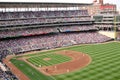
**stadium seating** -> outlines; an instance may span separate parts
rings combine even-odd
[[[61,32],[76,31],[84,31],[93,30],[97,30],[97,28],[92,25],[80,25],[78,26],[65,26],[61,27],[63,26],[59,27],[45,27],[37,28],[33,28],[21,29],[23,28],[19,29],[17,29],[9,30],[11,29],[7,30],[1,30],[0,33],[0,38],[15,37],[20,36],[24,36],[35,35],[46,34],[54,32],[59,32],[60,29]]]
[[[14,25],[18,25],[27,24],[34,24],[47,23],[52,23],[65,22],[79,21],[86,21],[93,20],[89,17],[81,18],[73,17],[71,18],[51,18],[53,19],[49,18],[50,19],[42,18],[37,18],[25,19],[11,20],[4,21],[0,21],[0,26]]]
[[[91,25],[82,25],[78,26],[73,26],[75,27],[71,26],[65,26],[58,28],[62,31],[60,32],[64,32],[77,31],[86,31],[93,30],[97,30],[97,28],[95,26]]]
[[[1,63],[3,58],[6,58],[7,55],[15,54],[16,55],[24,53],[29,51],[40,50],[52,49],[56,48],[69,46],[74,45],[83,44],[100,43],[112,40],[112,38],[106,36],[98,33],[99,27],[102,28],[107,27],[109,28],[114,27],[111,24],[109,25],[104,24],[100,25],[95,25],[94,27],[94,19],[96,20],[95,22],[101,22],[106,19],[102,16],[93,16],[93,18],[89,15],[87,10],[59,10],[54,11],[31,11],[11,12],[0,12],[0,61]],[[9,70],[5,71],[3,71],[0,67],[0,80],[19,80],[16,76],[12,74]],[[120,16],[118,16],[116,21],[120,21]],[[120,39],[120,36],[117,37]]]
[[[93,20],[89,15],[87,10],[63,10],[59,11],[39,11],[31,12],[33,11],[17,12],[0,12],[0,55],[0,63],[4,57],[5,58],[8,55],[12,54],[16,54],[16,55],[27,52],[28,51],[39,50],[48,49],[52,49],[60,47],[68,46],[73,45],[91,43],[98,43],[105,42],[110,40],[112,39],[108,37],[100,34],[97,31],[99,30],[93,24]],[[0,68],[0,76],[2,80],[18,80],[11,72],[7,71],[8,72],[2,71]],[[108,25],[103,25],[106,26]]]
[[[66,10],[64,11],[38,11],[34,12],[30,11],[22,12],[0,12],[0,20],[16,19],[20,19],[31,18],[39,18],[37,17],[42,18],[45,17],[43,18],[52,17],[63,17],[78,16],[84,16],[88,15],[88,14],[87,10]]]
[[[12,53],[16,54],[21,53],[28,51],[35,50],[49,49],[54,48],[66,46],[78,44],[89,43],[97,43],[104,42],[112,39],[110,38],[105,36],[97,33],[97,29],[98,30],[95,26],[94,27],[91,21],[92,20],[89,15],[87,10],[63,10],[59,11],[39,11],[31,12],[33,11],[17,12],[0,12],[0,26],[4,26],[5,27],[0,27],[0,40],[1,38],[0,45],[0,51],[1,59]],[[60,25],[52,26],[46,26],[47,23],[53,24],[59,24]],[[36,24],[39,23],[44,24],[44,26],[34,25],[30,25],[32,24]],[[63,27],[62,23],[60,22],[67,22],[68,25],[64,25]],[[14,28],[10,27],[12,26],[6,26],[9,25],[13,25],[16,27]],[[22,25],[19,29],[17,25]],[[28,28],[27,26],[24,26],[24,24],[28,24]],[[81,25],[76,24],[78,23],[81,23]],[[73,22],[75,24],[70,24]],[[92,31],[94,32],[89,32]],[[87,24],[86,22],[87,20]],[[29,27],[30,26],[32,27]]]
[[[102,27],[111,28],[115,26],[111,25],[105,24],[107,25],[95,25],[97,26]]]
[[[18,29],[10,30],[11,29],[7,30],[1,30],[0,33],[0,38],[10,37],[14,37],[17,36],[15,37],[20,36],[27,36],[32,35],[45,34],[53,32],[58,32],[56,27],[44,27],[42,28],[33,28],[35,29],[31,28],[24,29],[20,28],[22,29]],[[46,28],[47,28],[47,29],[46,30]]]
[[[0,62],[0,80],[19,80],[9,69],[4,63]],[[3,67],[4,67],[4,68],[3,69]]]
[[[112,39],[110,38],[95,32],[83,32],[81,33],[61,33],[57,34],[45,35],[39,36],[27,37],[15,39],[13,39],[2,41],[0,42],[1,46],[0,44],[0,50],[2,51],[1,53],[3,54],[14,53],[18,54],[16,53],[20,53],[33,50],[40,49],[38,50],[45,49],[49,49],[59,47],[67,46],[76,44],[91,43],[97,43],[104,42]]]
[[[118,29],[120,32],[120,25],[118,25]]]

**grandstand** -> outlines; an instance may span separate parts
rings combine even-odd
[[[120,19],[119,15],[120,16],[116,11],[117,10],[104,10],[100,12],[101,13],[93,16],[93,17],[95,20],[95,27],[97,27],[100,31],[98,32],[104,35],[108,36],[112,38],[118,39],[119,38],[119,34],[117,34],[119,31]]]
[[[25,11],[19,12],[21,11],[15,12],[1,12],[0,21],[1,26],[0,29],[0,39],[2,40],[0,44],[2,44],[0,50],[1,48],[1,53],[6,53],[4,54],[12,53],[18,54],[16,53],[22,53],[28,51],[35,50],[40,49],[38,50],[44,49],[48,49],[65,46],[83,43],[95,43],[104,42],[112,39],[105,36],[103,36],[96,32],[99,30],[94,26],[94,19],[91,18],[88,13],[87,10],[78,10],[74,9],[76,10],[66,10],[48,11]],[[89,41],[85,41],[88,37],[91,40]],[[84,37],[82,40],[81,37],[84,36]],[[93,37],[96,37],[96,39],[93,39]],[[80,37],[77,39],[78,35]],[[100,40],[102,41],[99,41]]]
[[[112,16],[107,17],[105,16],[99,16],[95,17],[94,15],[95,20],[89,15],[87,10],[82,10],[78,8],[85,6],[90,4],[74,4],[64,3],[66,4],[58,3],[51,4],[49,3],[38,3],[37,6],[33,3],[19,3],[23,5],[18,5],[18,3],[10,3],[15,5],[14,6],[10,5],[9,6],[7,2],[3,9],[1,6],[0,7],[2,8],[0,14],[0,61],[8,55],[13,54],[17,55],[23,53],[31,51],[41,50],[52,49],[61,47],[83,44],[99,43],[106,42],[114,39],[98,33],[100,29],[101,30],[112,30],[114,29],[113,25],[114,17]],[[9,7],[14,9],[17,6],[18,9],[14,11],[14,10],[11,12],[7,11],[6,8],[9,9]],[[32,9],[27,7],[31,7],[36,8],[35,9],[35,11],[32,11]],[[25,8],[25,12],[23,9],[23,11],[19,10],[19,8]],[[1,74],[5,72],[0,72],[0,75],[3,75]],[[40,6],[41,4],[42,8],[42,9],[39,8]],[[56,8],[57,6],[57,9],[53,10],[53,8]],[[9,77],[6,77],[6,79],[9,79]],[[108,21],[109,18],[109,22],[104,22],[107,21]],[[118,17],[117,20],[120,20]],[[1,5],[3,4],[5,3],[1,3]],[[34,7],[39,7],[37,8]],[[63,8],[64,6],[64,10]]]

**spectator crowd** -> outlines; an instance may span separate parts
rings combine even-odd
[[[27,37],[15,39],[4,40],[0,42],[0,50],[1,55],[3,54],[5,55],[6,53],[6,55],[10,53],[19,53],[33,50],[42,49],[49,49],[53,48],[66,46],[78,44],[89,43],[97,43],[104,42],[112,39],[108,37],[107,37],[96,32],[80,32],[78,33],[61,33],[53,34],[45,35],[37,36]]]
[[[88,15],[88,11],[86,10],[63,10],[59,11],[33,11],[35,12],[31,11],[19,12],[0,12],[0,20],[16,19],[20,19],[33,18],[40,18],[55,17],[65,17],[80,16],[84,16]]]
[[[88,15],[88,11],[86,10],[66,10],[62,11],[39,11],[33,12],[29,11],[23,12],[0,12],[0,26],[4,26],[4,27],[8,26],[23,25],[37,24],[54,23],[68,22],[83,21],[91,21],[94,19],[90,19],[92,18]]]
[[[45,23],[43,24],[48,23],[54,23],[67,22],[80,21],[88,21],[93,20],[89,17],[80,18],[74,17],[70,17],[72,18],[69,17],[67,18],[47,18],[49,19],[43,18],[36,18],[26,19],[22,19],[12,20],[0,21],[0,26],[4,26],[13,25],[19,25],[32,24],[40,24]]]
[[[0,62],[1,62],[3,58],[10,54],[17,54],[15,55],[29,51],[36,50],[50,49],[67,46],[80,44],[91,43],[98,43],[105,42],[110,40],[112,39],[108,37],[101,34],[97,33],[97,28],[90,23],[89,24],[85,23],[84,22],[84,21],[91,22],[91,20],[92,20],[88,14],[87,10],[66,10],[62,11],[39,11],[31,12],[33,11],[19,12],[0,12]],[[0,67],[0,80],[19,80],[9,71],[3,71]],[[66,22],[70,25],[69,26],[67,25],[61,26],[63,25],[57,26],[46,26],[47,23],[58,24],[62,22]],[[85,24],[77,25],[71,25],[70,23],[75,21],[78,23],[77,21],[82,21],[80,22]],[[15,25],[23,25],[26,24],[30,24],[29,26],[34,26],[32,27],[27,27],[21,26],[23,27],[19,28]],[[36,24],[39,23],[46,25],[41,27],[37,25],[37,27],[32,25],[31,24]],[[14,25],[18,28],[12,28],[7,26],[7,25],[11,25],[14,26]],[[7,37],[14,37],[13,39],[9,38]],[[9,27],[6,29],[2,27],[4,27]],[[49,34],[50,33],[52,34]]]
[[[0,80],[19,80],[9,69],[4,63],[0,62]]]
[[[65,26],[61,27],[63,26],[59,27],[46,27],[32,28],[25,28],[27,29],[22,28],[18,29],[14,29],[10,30],[11,29],[5,30],[1,30],[0,33],[0,38],[13,37],[22,36],[35,35],[46,34],[54,32],[59,32],[60,29],[61,32],[74,31],[86,31],[93,30],[97,30],[97,28],[95,26],[91,25],[80,25],[78,26]]]

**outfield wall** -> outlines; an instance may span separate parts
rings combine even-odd
[[[102,34],[103,35],[107,36],[111,38],[115,38],[115,34],[114,31],[99,31],[98,33]]]

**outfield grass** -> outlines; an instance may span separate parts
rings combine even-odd
[[[56,64],[60,64],[61,63],[70,61],[72,59],[69,57],[64,55],[52,53],[48,53],[50,54],[46,54],[32,57],[27,59],[28,61],[34,65],[39,66],[39,65],[44,66],[48,66]],[[50,58],[50,60],[43,60],[46,58]]]
[[[92,62],[86,67],[80,70],[79,70],[69,73],[61,75],[53,76],[55,79],[52,78],[47,76],[48,77],[46,77],[42,74],[34,69],[24,62],[16,60],[11,61],[22,71],[32,80],[120,80],[120,43],[116,42],[112,42],[112,43],[103,44],[91,45],[75,46],[68,48],[64,48],[64,49],[77,51],[85,53],[91,56],[92,60]],[[29,70],[27,69],[33,70],[31,71],[35,73],[35,75],[31,75]],[[19,64],[22,64],[20,63],[24,64],[24,68],[23,66],[19,66]],[[49,51],[45,53],[43,54],[49,53]],[[52,52],[54,52],[53,50]],[[44,76],[45,78],[43,78]],[[37,79],[34,79],[35,78]]]

